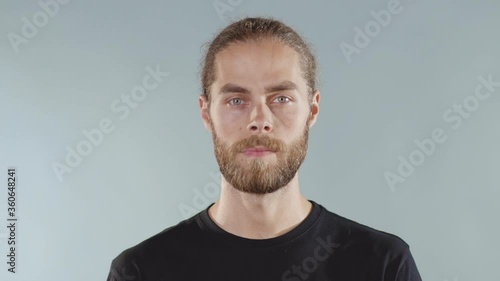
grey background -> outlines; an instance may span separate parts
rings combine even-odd
[[[219,16],[212,1],[69,1],[25,44],[21,44],[17,54],[7,35],[11,32],[22,35],[23,16],[31,21],[34,14],[42,10],[37,1],[1,0],[0,61],[0,215],[2,219],[0,231],[0,279],[9,281],[46,280],[105,280],[112,259],[123,250],[186,218],[180,208],[189,206],[197,212],[216,200],[218,194],[198,195],[219,184],[210,174],[218,174],[211,137],[202,124],[197,101],[200,88],[198,73],[202,46],[231,19],[246,16],[272,16],[289,24],[313,44],[319,61],[321,98],[319,120],[311,130],[308,154],[300,172],[300,187],[306,197],[345,217],[401,237],[408,243],[424,280],[500,280],[497,268],[500,257],[499,227],[500,163],[500,87],[454,130],[443,118],[443,113],[473,94],[479,77],[492,75],[494,81],[500,81],[500,40],[498,36],[500,1],[401,1],[402,13],[392,16],[390,23],[348,63],[339,46],[342,41],[354,45],[355,27],[364,28],[373,18],[369,11],[387,9],[388,1],[219,1],[232,7]],[[18,261],[16,274],[8,273],[6,263],[6,187],[8,166],[18,168]],[[385,171],[397,172],[399,154],[406,159],[417,147],[413,141],[429,138],[435,128],[442,128],[447,137],[414,173],[391,190],[384,176]],[[82,130],[96,129],[103,118],[109,118],[115,126],[81,163],[59,181],[52,167],[53,162],[64,163],[68,146],[74,148],[85,139]],[[142,82],[147,65],[171,74],[122,120],[111,109],[112,102]]]

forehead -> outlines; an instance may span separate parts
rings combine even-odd
[[[216,80],[213,82],[215,87],[228,83],[245,84],[245,86],[260,86],[265,87],[270,84],[285,80],[292,81],[300,87],[305,87],[305,82],[301,75],[299,56],[295,50],[276,40],[264,39],[257,41],[239,42],[233,43],[217,54],[215,64]]]

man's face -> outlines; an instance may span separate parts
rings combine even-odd
[[[257,194],[272,193],[287,185],[295,176],[305,157],[307,151],[309,127],[313,125],[318,110],[319,92],[315,92],[312,106],[308,102],[306,83],[300,72],[299,56],[294,50],[281,43],[267,40],[256,42],[234,43],[219,53],[216,58],[216,81],[212,84],[210,111],[204,115],[205,126],[211,130],[216,158],[222,174],[229,183],[239,191]],[[254,147],[270,149],[268,152],[244,151]]]

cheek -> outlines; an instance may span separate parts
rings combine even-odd
[[[296,108],[288,107],[290,108],[282,108],[277,111],[276,110],[276,115],[285,123],[294,124],[297,122],[298,118],[299,114],[300,115]]]
[[[289,130],[296,131],[294,130],[302,128],[305,124],[304,119],[304,112],[301,111],[296,108],[291,107],[289,108],[283,108],[278,111],[276,111],[275,117],[277,118],[276,121],[281,123],[282,126]]]
[[[218,135],[222,138],[227,138],[231,136],[235,131],[242,132],[245,127],[243,123],[242,123],[244,119],[244,115],[240,113],[231,112],[227,111],[220,111],[214,121],[216,124],[216,131]]]
[[[237,109],[226,108],[222,106],[217,109],[217,113],[214,122],[216,122],[217,133],[222,137],[227,137],[236,132],[241,133],[246,129],[249,121],[250,110],[249,108]],[[276,130],[290,130],[294,131],[303,129],[306,123],[306,112],[294,105],[288,106],[270,108],[271,112],[270,113]]]

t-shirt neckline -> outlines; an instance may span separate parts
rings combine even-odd
[[[291,230],[284,234],[276,237],[265,239],[251,239],[235,235],[226,231],[216,224],[208,214],[208,210],[215,202],[211,203],[207,208],[200,212],[200,218],[202,223],[208,231],[212,233],[216,237],[239,247],[252,248],[264,248],[278,246],[287,242],[289,242],[301,236],[315,224],[319,218],[324,208],[319,204],[312,200],[307,200],[312,203],[312,209],[306,218],[301,223]]]

